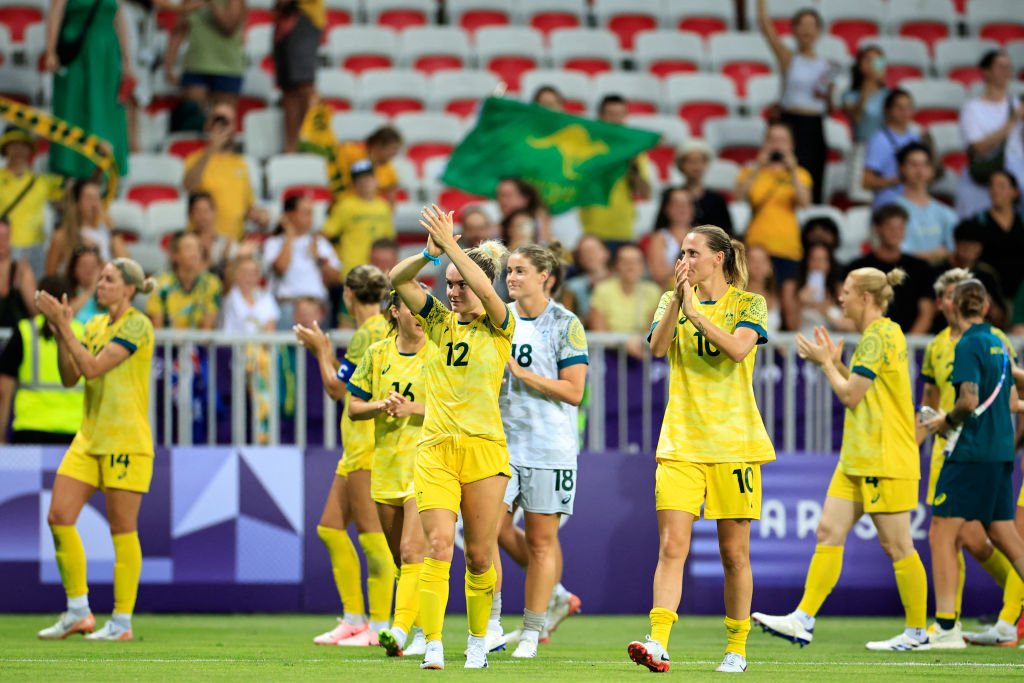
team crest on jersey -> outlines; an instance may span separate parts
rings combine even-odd
[[[724,322],[727,328],[732,327],[734,323],[735,317],[734,313],[730,311],[725,314],[724,318]]]
[[[578,318],[574,318],[570,324],[568,330],[568,340],[570,344],[574,349],[581,350],[587,348],[587,341],[584,329]]]

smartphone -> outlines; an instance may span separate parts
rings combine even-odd
[[[919,422],[923,423],[931,420],[940,415],[940,412],[928,406],[921,406],[918,412]]]

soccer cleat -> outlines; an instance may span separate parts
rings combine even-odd
[[[975,645],[1007,647],[1013,647],[1017,645],[1020,639],[1017,634],[1017,628],[1013,626],[1000,621],[979,632],[967,632],[963,633],[963,638],[967,643]]]
[[[464,668],[469,669],[479,669],[488,668],[487,647],[487,638],[474,636],[470,635],[468,638],[466,652],[466,660]]]
[[[415,629],[412,640],[404,651],[404,656],[410,657],[413,656],[421,656],[425,654],[426,650],[426,639],[421,629]]]
[[[336,626],[332,630],[319,635],[314,638],[313,642],[318,645],[336,645],[340,642],[369,629],[367,622],[357,625],[348,624],[339,618]]]
[[[566,618],[575,614],[581,611],[581,599],[573,593],[563,597],[555,595],[550,602],[545,627],[541,635],[541,640],[545,642],[550,639],[550,634],[555,632],[558,627]]]
[[[736,653],[730,652],[725,653],[721,664],[715,670],[716,672],[737,673],[745,672],[747,667],[746,658]]]
[[[111,620],[106,623],[101,629],[85,636],[85,640],[96,641],[129,641],[133,640],[133,633],[131,629],[126,629],[116,624]]]
[[[72,617],[68,617],[70,613],[66,612],[61,614],[56,623],[52,626],[40,630],[37,635],[40,640],[62,640],[73,634],[80,633],[84,635],[92,633],[95,628],[95,617],[90,613],[83,618],[77,620]]]
[[[510,655],[514,658],[533,658],[537,657],[538,645],[537,641],[530,639],[523,639],[519,641],[515,651]]]
[[[507,645],[506,638],[502,630],[488,630],[485,637],[486,652],[506,651]]]
[[[443,646],[440,640],[436,641],[428,641],[425,648],[424,657],[420,665],[421,669],[444,670],[444,655]]]
[[[959,622],[951,629],[947,630],[937,627],[935,633],[929,636],[927,649],[965,649],[967,646]]]
[[[380,645],[380,643],[377,632],[371,630],[368,628],[347,639],[338,642],[336,645],[344,647],[375,647]]]
[[[813,628],[808,630],[794,613],[782,616],[774,616],[756,612],[751,615],[753,623],[762,627],[763,631],[771,635],[785,639],[804,647],[813,641]]]
[[[516,648],[518,645],[522,637],[522,629],[517,629],[505,634],[505,643],[507,648]]]
[[[926,638],[923,642],[904,633],[901,633],[885,641],[873,641],[866,643],[866,649],[874,651],[922,651],[935,647],[933,638]],[[941,632],[941,629],[937,629],[937,634]],[[960,641],[962,645],[962,637]]]
[[[667,672],[670,667],[670,659],[667,652],[660,642],[647,636],[646,642],[633,641],[629,644],[627,649],[630,659],[638,665],[644,666],[653,672]]]
[[[384,648],[388,657],[402,657],[404,654],[403,650],[405,641],[404,633],[399,629],[393,630],[383,630],[379,632],[378,637],[379,645]]]

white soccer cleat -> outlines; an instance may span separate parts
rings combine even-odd
[[[964,635],[958,622],[952,629],[947,630],[937,627],[934,633],[928,637],[928,649],[967,649],[967,644],[964,640]]]
[[[424,634],[422,630],[416,629],[413,634],[413,638],[409,644],[404,650],[404,656],[423,656],[426,652],[426,646],[427,642]]]
[[[537,641],[530,639],[523,639],[519,641],[515,651],[510,655],[514,658],[536,658],[538,650],[538,645]]]
[[[813,629],[807,629],[799,618],[793,613],[781,616],[774,616],[756,612],[751,615],[753,623],[762,627],[763,631],[771,635],[788,640],[803,647],[811,643],[813,639]]]
[[[440,640],[434,641],[427,641],[425,649],[423,661],[419,665],[421,669],[442,670],[445,668],[443,646]]]
[[[370,627],[365,623],[357,625],[348,624],[339,618],[335,627],[331,630],[315,637],[312,641],[318,645],[335,645],[364,631]]]
[[[95,628],[95,617],[90,613],[85,617],[78,619],[69,616],[69,612],[63,612],[54,625],[40,630],[37,635],[39,639],[46,640],[62,640],[73,634],[80,633],[84,635],[92,633]]]
[[[516,648],[518,645],[522,637],[522,629],[517,629],[505,634],[505,643],[507,648]]]
[[[1004,622],[997,622],[996,624],[988,626],[985,630],[978,632],[963,632],[963,638],[967,643],[975,645],[1007,647],[1013,647],[1017,645],[1019,641],[1016,627],[1009,625]]]
[[[541,637],[541,642],[547,642],[550,638],[550,634],[556,631],[559,625],[568,617],[576,614],[581,611],[581,601],[579,597],[571,593],[565,596],[553,595],[549,605],[545,628],[542,632]]]
[[[874,651],[922,651],[934,648],[936,636],[921,641],[904,633],[901,633],[887,640],[879,641],[873,641],[866,643],[866,649]],[[957,628],[958,638],[962,647],[966,647],[962,639],[959,635],[959,631]],[[941,629],[937,629],[937,633],[941,633]]]
[[[736,653],[730,652],[725,653],[721,664],[715,670],[716,672],[735,673],[742,673],[746,671],[747,665],[746,658]]]
[[[485,639],[486,652],[491,652],[502,651],[506,650],[507,646],[506,638],[502,630],[491,630],[489,629],[486,634]]]
[[[466,652],[466,660],[464,668],[469,669],[479,669],[488,668],[487,650],[487,641],[486,637],[478,637],[470,635],[468,638]]]
[[[406,634],[400,629],[386,629],[379,632],[378,637],[379,645],[384,648],[385,652],[388,657],[401,657],[405,654],[404,649],[406,638]]]
[[[644,666],[653,672],[667,672],[670,667],[670,659],[667,652],[660,642],[647,636],[646,642],[633,641],[629,644],[627,649],[630,659],[638,665]]]
[[[85,640],[96,641],[129,641],[133,640],[133,633],[131,629],[126,629],[116,624],[111,620],[106,623],[101,629],[85,636]]]

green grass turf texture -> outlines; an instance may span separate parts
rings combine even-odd
[[[334,626],[332,617],[311,615],[142,615],[136,616],[134,643],[93,643],[76,636],[62,642],[39,642],[35,631],[53,623],[52,615],[0,615],[0,681],[236,680],[241,681],[396,681],[417,677],[425,680],[469,676],[480,680],[643,681],[653,674],[629,661],[625,647],[630,640],[643,638],[649,627],[645,616],[575,616],[567,620],[534,660],[513,660],[508,652],[491,654],[488,671],[463,671],[465,618],[456,616],[445,621],[446,672],[419,671],[419,659],[387,659],[379,648],[317,647],[311,637]],[[957,651],[904,653],[870,653],[862,647],[865,641],[890,637],[903,629],[900,619],[825,617],[819,621],[814,643],[804,649],[754,630],[748,645],[749,668],[745,679],[781,681],[822,680],[843,681],[867,679],[893,681],[959,677],[973,681],[1024,680],[1024,651],[1017,648],[973,648]],[[689,680],[720,677],[712,673],[721,658],[726,638],[721,618],[683,616],[673,631],[671,644],[672,666],[666,677]],[[506,627],[516,627],[515,618],[506,619]],[[107,618],[97,615],[98,627]]]

